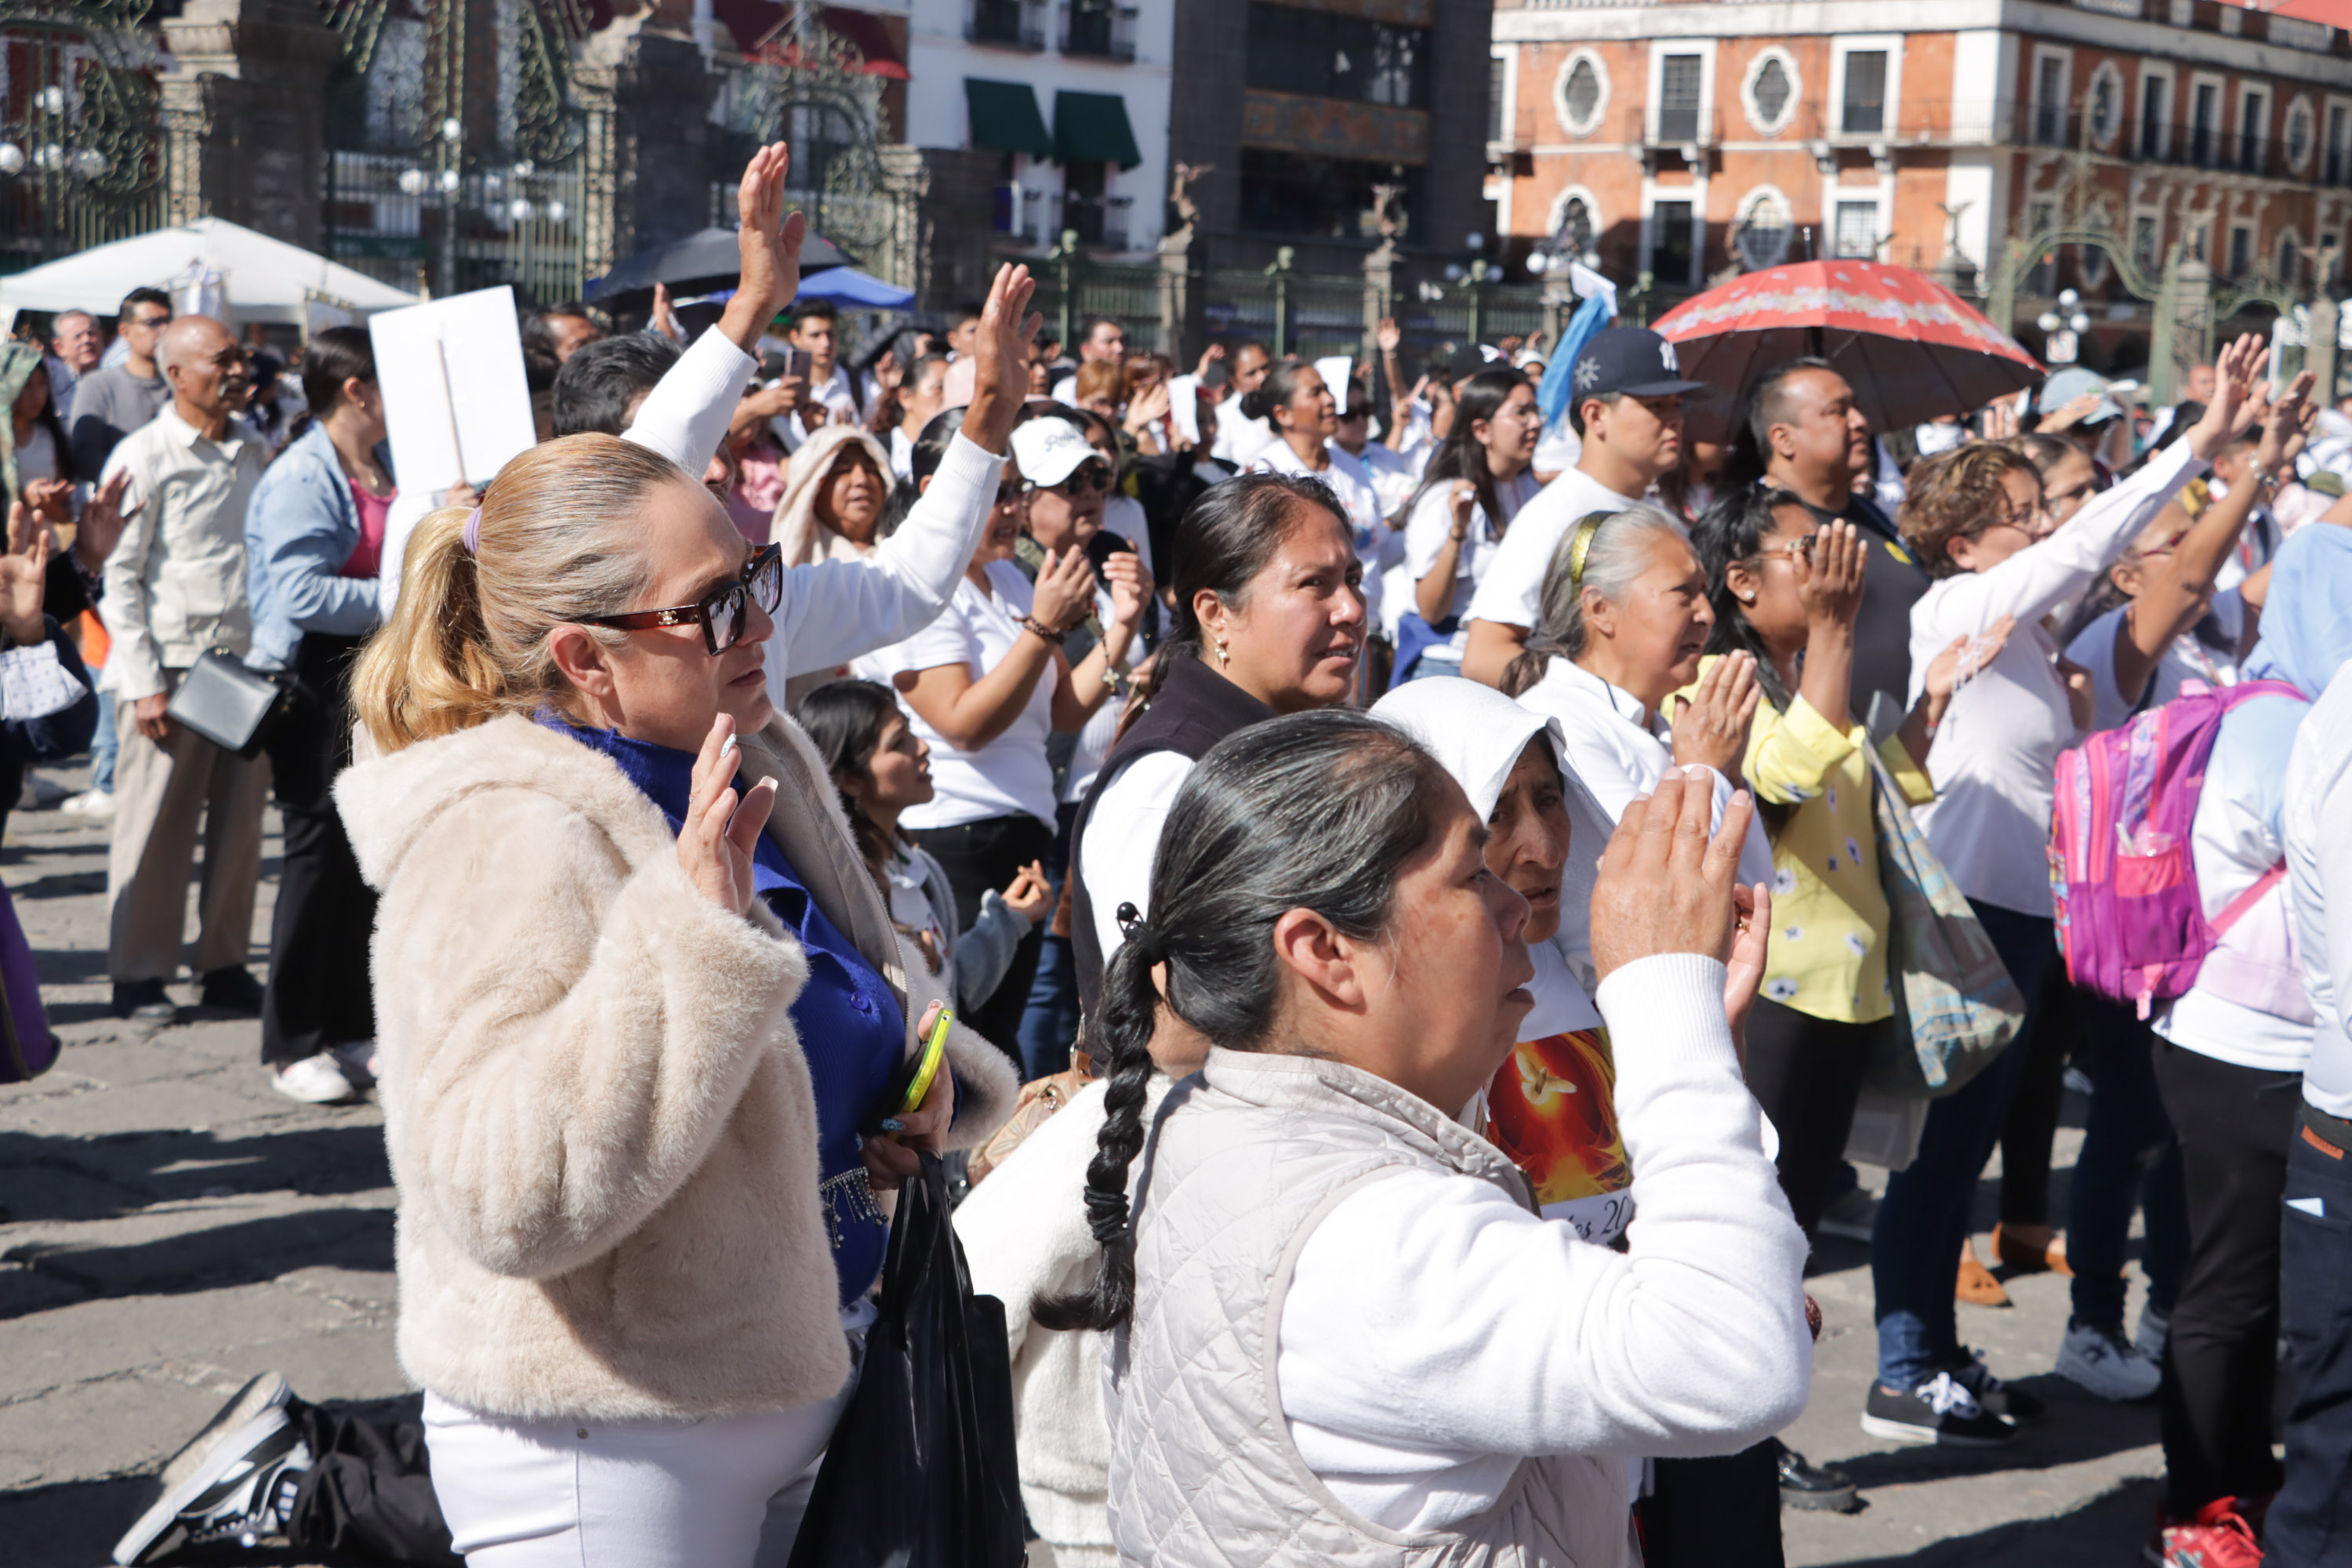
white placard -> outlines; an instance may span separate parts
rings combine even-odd
[[[404,495],[425,494],[436,506],[460,479],[481,489],[512,457],[532,446],[536,439],[512,290],[502,286],[375,314],[368,321],[399,487]]]
[[[1198,446],[1202,438],[1198,422],[1198,376],[1187,374],[1173,377],[1169,381],[1170,399],[1170,416],[1178,432],[1188,445]],[[2347,320],[2352,320],[2352,312],[2347,312]]]
[[[1341,415],[1346,415],[1353,361],[1351,355],[1320,357],[1313,363],[1335,398],[1336,411]]]

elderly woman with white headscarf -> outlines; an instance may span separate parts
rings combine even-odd
[[[877,542],[891,489],[888,450],[865,429],[846,425],[828,425],[814,432],[791,457],[767,538],[781,547],[786,569],[827,561],[857,561],[870,554]],[[778,700],[786,707],[793,706],[812,689],[849,674],[847,666],[792,675]]]
[[[1559,719],[1531,711],[1477,681],[1437,677],[1397,688],[1371,709],[1424,745],[1461,786],[1488,829],[1483,855],[1487,870],[1527,899],[1531,912],[1522,933],[1534,964],[1533,1007],[1519,1026],[1517,1043],[1468,1119],[1527,1175],[1546,1217],[1566,1222],[1585,1240],[1613,1247],[1633,1219],[1632,1170],[1616,1113],[1616,1071],[1606,1026],[1594,1002],[1590,908],[1600,847],[1614,831],[1614,816],[1577,776]],[[1643,1495],[1643,1529],[1657,1563],[1739,1563],[1778,1557],[1780,1500],[1776,1475],[1788,1451],[1770,1438],[1738,1455],[1658,1462],[1635,1467],[1633,1494]],[[1760,889],[1761,909],[1750,909],[1726,976],[1726,1006],[1737,1036],[1762,977],[1770,896]],[[1778,1135],[1765,1118],[1764,1146],[1777,1152]]]

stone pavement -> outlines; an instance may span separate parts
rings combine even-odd
[[[405,1386],[393,1354],[392,1197],[374,1107],[305,1108],[274,1095],[257,1065],[257,1026],[184,1012],[175,1026],[137,1027],[110,1016],[104,955],[105,830],[47,811],[13,815],[0,868],[37,952],[50,1012],[67,1043],[59,1067],[32,1085],[0,1088],[0,1561],[13,1568],[96,1568],[152,1494],[147,1477],[244,1378],[274,1366],[310,1399],[382,1395]],[[2011,1449],[1982,1455],[1889,1447],[1862,1434],[1855,1420],[1873,1363],[1870,1288],[1863,1247],[1829,1239],[1811,1286],[1826,1314],[1811,1408],[1788,1437],[1816,1459],[1848,1462],[1870,1503],[1859,1516],[1785,1513],[1790,1563],[2115,1568],[2139,1561],[2160,1471],[2154,1408],[2106,1406],[2047,1376],[2032,1384],[2053,1405],[2050,1421]],[[2046,1276],[2009,1282],[2017,1306],[1999,1312],[1963,1308],[1963,1329],[2004,1374],[2047,1369],[2065,1321],[2065,1281]],[[2080,1133],[2062,1131],[2058,1163],[2068,1164]],[[267,931],[269,882],[266,880],[257,931]],[[275,873],[275,820],[264,876]]]

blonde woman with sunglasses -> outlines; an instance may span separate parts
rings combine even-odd
[[[436,1499],[472,1568],[740,1568],[787,1562],[816,1467],[851,1391],[888,1232],[880,1195],[918,1169],[918,1152],[982,1138],[1009,1107],[1016,1075],[975,1035],[950,1029],[947,1068],[909,1110],[913,1063],[943,1000],[927,962],[897,935],[814,748],[772,706],[765,654],[826,565],[789,572],[776,545],[752,546],[692,473],[628,440],[586,433],[532,447],[501,469],[478,507],[438,510],[418,525],[398,610],[359,662],[352,700],[379,755],[344,773],[335,793],[363,873],[381,897],[373,945],[387,1142],[398,1193],[399,1355],[420,1385]],[[950,459],[971,470],[976,528],[1023,396],[1029,279],[1019,267],[1000,273],[983,323],[978,388]]]

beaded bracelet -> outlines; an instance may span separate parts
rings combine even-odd
[[[1025,630],[1057,647],[1063,644],[1067,634],[1066,628],[1060,630],[1052,629],[1034,616],[1024,616],[1019,624]]]

